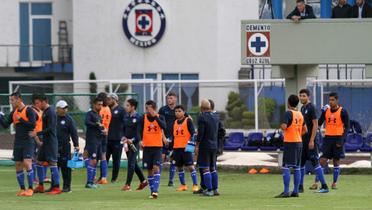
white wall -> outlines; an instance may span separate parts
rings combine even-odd
[[[101,0],[81,0],[73,1],[74,37],[74,79],[88,79],[88,75],[92,71],[96,73],[97,79],[129,79],[132,73],[158,72],[165,73],[199,73],[199,79],[236,79],[240,65],[240,19],[258,19],[258,1],[236,0],[176,0],[172,1],[166,0],[157,0],[165,12],[167,24],[163,39],[156,45],[147,49],[142,49],[131,44],[125,37],[121,24],[123,12],[130,0],[113,0],[109,3]],[[211,96],[222,95],[214,91],[205,91],[201,89],[200,93],[201,97]],[[225,102],[216,104],[225,107]]]

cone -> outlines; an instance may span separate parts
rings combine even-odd
[[[253,168],[249,170],[248,173],[251,174],[257,174],[258,171],[255,169]]]
[[[261,174],[266,174],[270,173],[270,170],[266,168],[262,168],[259,172]]]

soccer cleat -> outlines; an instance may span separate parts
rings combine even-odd
[[[170,181],[169,180],[168,185],[169,187],[173,187],[174,185],[174,183]]]
[[[115,180],[111,180],[112,185],[113,184],[117,182],[116,178]]]
[[[44,186],[43,185],[39,185],[34,189],[34,193],[44,193],[45,191]]]
[[[152,192],[151,195],[152,200],[153,199],[157,199],[158,197],[158,193],[156,192]]]
[[[45,193],[48,193],[52,191],[52,185],[50,188],[45,190]]]
[[[329,191],[329,189],[327,188],[322,188],[318,191],[316,192],[319,193],[328,193]]]
[[[137,189],[135,190],[139,191],[142,190],[146,187],[148,186],[148,181],[146,180],[142,182],[141,182]]]
[[[99,184],[104,185],[108,184],[108,183],[107,179],[103,178],[101,179],[96,183]]]
[[[198,185],[194,185],[193,184],[192,191],[194,194],[199,191]]]
[[[28,189],[24,192],[23,196],[29,197],[33,196],[33,189]]]
[[[309,186],[309,190],[317,190],[318,188],[318,184],[317,183],[313,183],[313,184],[310,188]]]
[[[299,193],[304,193],[304,189],[303,185],[299,185]]]
[[[180,185],[178,189],[176,190],[180,192],[181,191],[187,191],[187,189],[188,189],[186,185]]]
[[[72,192],[70,187],[64,187],[62,190],[63,193],[68,193]]]
[[[331,189],[332,188],[334,190],[338,189],[337,188],[337,184],[336,183],[332,183]]]
[[[291,197],[299,197],[299,193],[296,193],[292,192],[290,196]]]
[[[45,183],[51,183],[51,179],[47,177],[45,177],[43,181]]]
[[[22,189],[16,193],[16,196],[24,196],[25,192],[26,191]]]
[[[200,189],[192,193],[195,194],[201,194],[205,191],[201,188]]]
[[[214,190],[213,189],[214,196],[220,196],[220,193],[216,190],[218,189]]]
[[[131,187],[129,185],[125,185],[122,187],[122,191],[131,191]]]
[[[277,198],[288,198],[291,196],[289,195],[291,194],[287,193],[282,192],[282,193],[274,197]]]
[[[210,197],[214,196],[214,192],[212,191],[206,190],[202,192],[204,193],[200,195],[204,196],[209,197]]]
[[[85,188],[90,189],[97,189],[97,185],[96,184],[92,184],[88,183],[89,184],[86,184]]]
[[[63,193],[62,192],[60,188],[58,187],[53,187],[51,191],[46,194],[51,195],[55,195]]]

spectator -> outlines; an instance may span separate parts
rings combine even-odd
[[[314,14],[313,9],[310,5],[306,5],[304,0],[297,0],[296,3],[296,7],[287,17],[287,19],[291,19],[295,22],[299,22],[302,19],[314,19],[316,18]]]
[[[332,18],[350,18],[351,16],[351,8],[352,8],[347,2],[347,0],[339,0],[338,5],[333,8],[332,13]]]
[[[371,8],[365,0],[356,0],[356,4],[352,7],[351,13],[351,17],[354,18],[372,18],[372,10]]]

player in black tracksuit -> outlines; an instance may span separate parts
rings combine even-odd
[[[71,158],[71,146],[70,141],[72,140],[75,151],[79,151],[79,139],[75,122],[69,114],[67,114],[68,108],[66,101],[59,101],[56,106],[57,110],[57,128],[58,150],[58,166],[61,171],[63,180],[63,187],[62,192],[71,192],[71,168],[67,167],[67,163]]]

